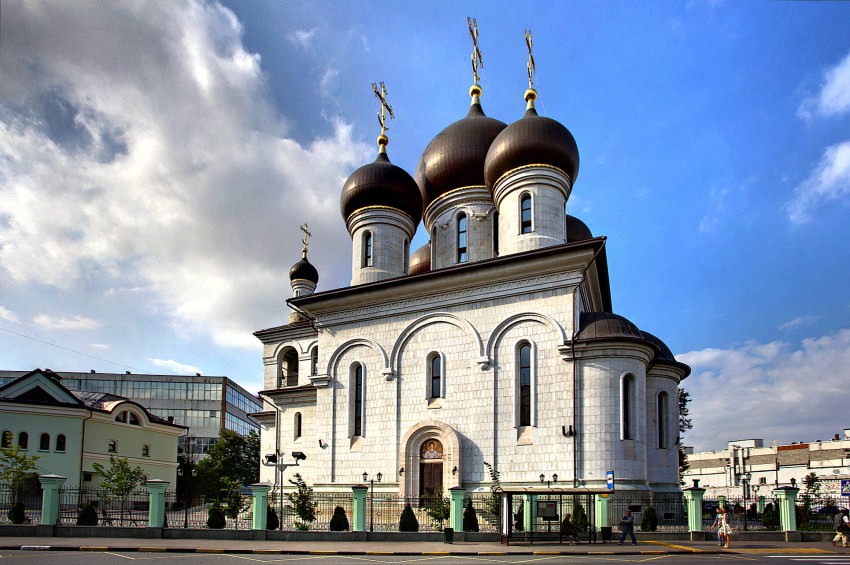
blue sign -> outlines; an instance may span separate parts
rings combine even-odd
[[[850,496],[850,480],[843,479],[840,481],[840,485],[841,495],[844,496]]]
[[[609,470],[606,474],[607,482],[607,488],[612,491],[614,490],[614,472]],[[842,493],[843,491],[843,483],[842,485]],[[850,492],[847,493],[850,494]]]

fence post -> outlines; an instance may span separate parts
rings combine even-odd
[[[702,500],[707,489],[696,487],[684,489],[684,495],[687,502],[688,524],[688,529],[691,533],[703,531],[702,512]]]
[[[762,514],[764,512],[766,504],[766,497],[764,496],[759,496],[758,499],[758,504],[757,508],[758,514]]]
[[[251,490],[253,499],[252,504],[253,517],[252,526],[253,530],[263,530],[267,529],[268,507],[268,494],[272,485],[259,483],[251,485]]]
[[[536,497],[532,495],[522,495],[523,505],[523,528],[525,532],[531,532],[532,525],[534,521],[531,513],[536,509],[533,508]]]
[[[38,478],[43,490],[42,507],[42,514],[41,525],[55,525],[59,517],[60,497],[59,490],[68,478],[56,475],[49,474],[47,475],[39,475]]]
[[[148,527],[162,528],[165,515],[165,506],[164,495],[169,483],[166,481],[158,479],[151,479],[146,482],[146,486],[149,492],[149,516]]]
[[[463,532],[463,501],[466,491],[465,487],[459,487],[451,487],[449,490],[451,498],[450,527],[456,532]]]
[[[609,505],[610,499],[608,494],[595,494],[595,502],[596,530],[602,533],[602,527],[609,527]]]
[[[366,494],[368,490],[368,486],[363,485],[352,486],[353,496],[353,524],[352,531],[357,531],[366,532]]]
[[[796,513],[795,502],[799,489],[794,487],[780,487],[772,491],[779,500],[779,506],[780,524],[781,530],[787,532],[796,531],[797,527],[796,522]]]

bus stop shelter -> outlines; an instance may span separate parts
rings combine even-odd
[[[608,525],[607,498],[611,491],[606,489],[600,490],[581,488],[559,488],[542,486],[535,488],[509,489],[501,491],[500,510],[501,543],[508,545],[515,543],[555,542],[562,543],[572,540],[570,533],[575,533],[579,542],[596,543],[598,534],[602,542],[611,540],[611,529]]]

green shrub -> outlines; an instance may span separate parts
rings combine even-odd
[[[333,515],[330,521],[329,527],[330,531],[347,531],[351,528],[345,511],[341,506],[335,507]]]
[[[658,522],[657,514],[652,506],[648,506],[642,513],[641,526],[641,531],[650,532],[654,532],[657,530]]]
[[[405,505],[399,521],[399,532],[419,532],[419,524],[410,504],[409,503]]]
[[[580,503],[576,502],[573,507],[571,522],[580,533],[587,530],[589,526],[588,519],[584,507]]]
[[[96,526],[98,522],[98,516],[97,511],[91,503],[85,504],[79,509],[76,524],[80,526]]]
[[[221,507],[214,505],[209,509],[208,514],[207,527],[211,529],[221,529],[225,527],[226,523],[225,515]]]
[[[776,509],[772,503],[768,503],[761,515],[761,522],[763,527],[768,530],[778,530],[780,525],[779,515]]]
[[[25,510],[26,508],[24,503],[20,501],[15,501],[17,502],[12,503],[8,511],[7,515],[10,521],[14,524],[24,524],[26,520]]]
[[[464,511],[462,520],[463,530],[465,532],[479,532],[479,524],[476,512],[473,506],[471,498],[467,500],[467,504]]]
[[[276,511],[270,504],[267,508],[267,530],[277,530],[280,525],[279,517]]]

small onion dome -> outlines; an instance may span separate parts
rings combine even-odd
[[[422,216],[422,198],[415,181],[405,170],[391,163],[383,147],[375,161],[356,170],[344,184],[341,195],[341,212],[346,221],[351,214],[360,209],[372,206],[383,206],[397,209],[407,214],[413,219],[414,225],[418,225]]]
[[[314,266],[309,262],[305,253],[301,260],[294,264],[291,268],[289,273],[290,281],[301,280],[306,280],[318,285],[319,276],[318,272]]]
[[[470,186],[485,186],[484,165],[488,150],[495,139],[507,126],[504,122],[485,115],[479,101],[480,89],[476,84],[470,91],[473,97],[473,101],[466,116],[443,129],[428,145],[420,158],[415,176],[422,195],[424,208],[428,207],[434,200],[453,189]]]
[[[409,275],[414,275],[431,271],[431,243],[429,242],[414,251],[411,255],[409,265]]]
[[[630,339],[644,341],[644,336],[637,326],[624,317],[619,315],[607,312],[582,312],[580,316],[580,329],[576,339],[582,340]]]
[[[531,165],[546,165],[558,168],[569,176],[571,183],[575,183],[579,167],[579,155],[576,141],[568,129],[556,120],[538,115],[533,104],[534,96],[532,89],[525,94],[529,104],[524,117],[505,128],[493,142],[486,156],[485,167],[486,186],[492,192],[497,181],[506,173],[521,167]]]
[[[654,360],[655,364],[673,365],[685,371],[684,376],[686,377],[690,374],[691,368],[687,365],[677,361],[668,346],[660,339],[654,335],[644,330],[640,330],[648,342],[652,343],[657,347],[658,351]]]
[[[591,232],[584,222],[577,218],[568,214],[566,216],[566,225],[567,243],[577,242],[592,239],[593,237]]]

